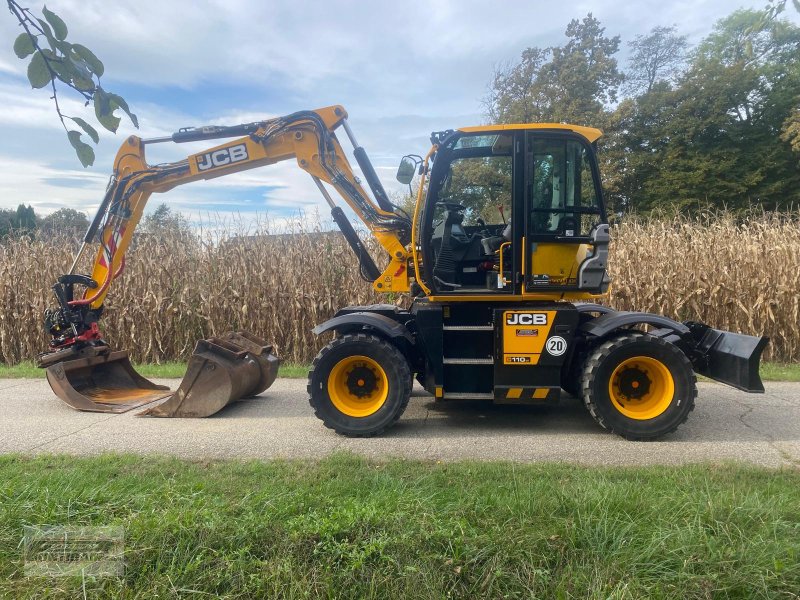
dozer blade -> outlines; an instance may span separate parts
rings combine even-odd
[[[700,341],[699,348],[707,356],[707,366],[697,369],[698,373],[741,390],[753,393],[763,393],[765,389],[759,374],[759,368],[761,355],[769,340],[765,337],[752,336],[718,330],[708,327]]]
[[[198,341],[184,377],[178,389],[166,400],[143,411],[137,416],[171,417],[206,417],[214,414],[233,401],[254,396],[271,386],[276,378],[280,361],[272,352],[272,346],[256,336],[243,332],[231,333],[222,336]]]
[[[47,379],[53,391],[59,398],[72,407],[81,411],[121,413],[165,397],[171,393],[168,387],[155,384],[138,374],[132,367],[127,352],[121,351],[111,352],[105,347],[96,354],[47,366],[46,373]]]

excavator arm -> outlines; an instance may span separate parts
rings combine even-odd
[[[83,402],[88,394],[94,410],[105,410],[96,400],[124,400],[125,409],[144,384],[129,364],[126,353],[110,353],[97,325],[102,313],[104,300],[114,281],[124,270],[126,253],[150,196],[197,180],[212,179],[292,159],[311,176],[331,209],[331,214],[358,259],[361,273],[379,291],[409,291],[411,220],[390,202],[363,148],[359,146],[347,121],[347,112],[339,105],[311,111],[302,111],[278,118],[228,127],[215,126],[183,129],[169,136],[146,140],[132,135],[123,143],[115,158],[114,170],[104,197],[68,273],[58,279],[53,288],[59,307],[46,311],[45,324],[51,336],[50,351],[39,356],[39,365],[48,368],[48,377],[57,394],[74,406]],[[172,163],[149,165],[144,157],[147,145],[167,142],[182,143],[225,138],[236,138]],[[332,187],[369,230],[389,256],[388,266],[381,271],[356,233],[341,207],[336,204],[325,184]],[[268,356],[271,349],[262,339],[250,344],[252,336],[238,334],[235,348],[230,348],[232,336],[210,341],[224,351],[262,353]],[[341,127],[354,147],[354,155],[374,198],[369,195],[349,163],[336,134]],[[91,276],[75,273],[83,254],[97,244]],[[113,374],[104,387],[98,381],[103,369]],[[70,377],[71,369],[79,373],[78,392]],[[144,394],[138,403],[150,402],[154,394]],[[82,293],[76,294],[76,286],[82,288]],[[265,379],[257,372],[253,377]]]
[[[358,258],[362,275],[371,282],[377,291],[409,291],[408,265],[409,253],[406,247],[411,237],[411,220],[392,206],[364,150],[358,144],[347,122],[347,113],[340,105],[311,111],[304,111],[265,121],[229,127],[216,126],[182,130],[170,136],[146,140],[131,135],[118,151],[109,187],[68,274],[60,278],[54,289],[60,309],[50,314],[55,349],[99,335],[92,327],[102,309],[103,302],[115,278],[123,272],[126,252],[151,194],[166,192],[178,186],[203,179],[213,179],[295,158],[299,167],[309,173],[330,206],[332,216]],[[237,138],[173,163],[148,165],[145,158],[146,145],[167,142],[181,143],[231,137]],[[382,273],[357,235],[342,208],[337,205],[323,183],[329,184],[364,223],[391,259]],[[370,197],[353,171],[335,134],[338,127],[344,129],[355,149],[355,157],[376,199]],[[98,245],[91,277],[76,275],[75,270],[83,253],[94,243]],[[83,297],[74,299],[74,285],[84,285]]]

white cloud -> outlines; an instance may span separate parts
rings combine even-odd
[[[10,16],[0,19],[0,37],[7,41],[0,49],[0,156],[4,161],[0,188],[0,206],[8,207],[24,201],[47,213],[59,204],[87,210],[99,203],[116,149],[128,134],[150,137],[166,135],[183,126],[250,122],[301,109],[343,103],[350,112],[350,122],[390,190],[401,189],[392,176],[400,155],[427,151],[429,132],[481,122],[481,100],[494,65],[517,58],[525,46],[561,44],[566,23],[591,11],[600,19],[609,35],[622,34],[623,43],[659,24],[673,24],[696,40],[709,31],[713,22],[734,9],[727,1],[647,0],[622,4],[605,0],[568,5],[526,0],[498,3],[475,0],[412,1],[401,3],[296,0],[264,3],[251,0],[154,1],[123,4],[96,0],[51,0],[47,6],[63,17],[70,28],[70,38],[91,47],[106,64],[108,88],[133,88],[140,99],[131,105],[142,127],[136,131],[125,119],[117,136],[102,131],[94,168],[81,170],[56,118],[47,90],[31,90],[24,77],[24,64],[9,48],[18,28]],[[318,207],[323,215],[328,210],[311,180],[292,160],[277,165],[176,189],[167,196],[153,198],[190,213],[215,205],[250,206],[282,211],[296,207]],[[149,162],[174,161],[203,148],[205,144],[148,146]],[[61,101],[66,113],[85,117],[88,110],[66,93]],[[745,5],[761,8],[765,0],[746,0]]]

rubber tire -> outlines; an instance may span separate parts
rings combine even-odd
[[[407,407],[410,397],[413,378],[406,358],[396,347],[384,340],[372,335],[359,333],[345,335],[334,339],[317,354],[309,372],[307,389],[310,404],[315,414],[328,428],[333,429],[336,433],[350,437],[369,437],[378,435],[396,423]],[[374,359],[385,372],[388,382],[388,395],[383,405],[375,413],[365,417],[353,417],[340,412],[332,402],[328,393],[328,379],[333,368],[342,359],[354,355],[362,355]]]
[[[651,440],[675,431],[683,423],[694,408],[697,394],[696,378],[691,363],[680,349],[660,338],[640,332],[627,332],[610,339],[601,344],[589,354],[583,369],[581,380],[582,397],[585,405],[596,422],[603,427],[629,440],[638,441]],[[674,379],[675,391],[672,402],[663,413],[651,419],[639,420],[625,416],[612,403],[608,390],[609,380],[616,367],[623,361],[634,356],[647,356],[657,359],[667,367]]]

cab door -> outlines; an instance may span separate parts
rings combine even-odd
[[[583,138],[573,133],[534,130],[525,133],[524,166],[524,209],[525,219],[523,244],[523,295],[550,295],[554,292],[586,294],[601,293],[600,281],[607,281],[604,272],[608,238],[608,227],[603,204],[597,166],[593,147]],[[584,272],[590,264],[601,265],[601,277],[585,277]]]

